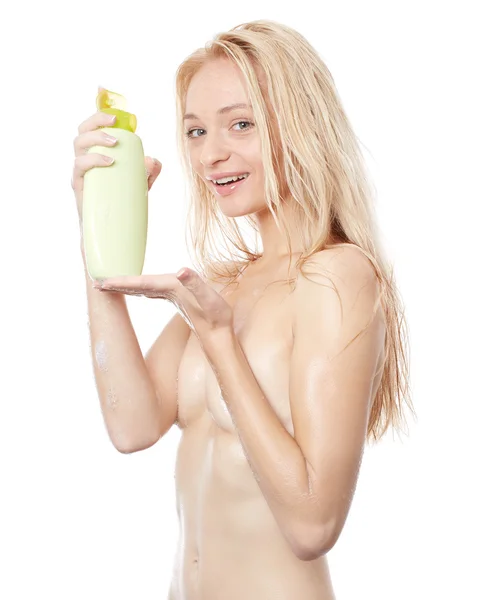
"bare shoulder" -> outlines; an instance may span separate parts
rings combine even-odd
[[[367,254],[358,246],[351,244],[343,244],[322,250],[311,256],[297,274],[297,289],[302,293],[314,288],[314,285],[332,285],[335,289],[359,286],[365,284],[375,289],[379,288],[379,279],[374,266]]]
[[[333,272],[340,276],[347,275],[353,277],[376,278],[376,274],[374,266],[364,250],[354,244],[340,244],[320,251],[316,253],[307,261],[307,265],[314,266],[324,272]]]
[[[297,275],[297,282],[294,301],[295,314],[300,311],[305,312],[308,306],[317,306],[326,307],[339,305],[341,313],[355,314],[356,311],[364,315],[369,312],[374,315],[382,292],[380,280],[373,264],[365,252],[357,246],[352,244],[344,244],[319,251],[312,256]]]

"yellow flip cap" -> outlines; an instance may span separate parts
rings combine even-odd
[[[127,130],[131,132],[135,132],[137,127],[137,121],[136,116],[126,111],[127,105],[125,97],[109,90],[103,89],[98,94],[96,100],[97,109],[102,112],[116,116],[116,120],[112,127],[123,129]]]

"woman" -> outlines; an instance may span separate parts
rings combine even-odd
[[[189,225],[198,264],[196,270],[183,269],[176,274],[117,278],[95,283],[86,275],[94,371],[105,422],[112,442],[120,452],[135,452],[152,446],[176,423],[182,432],[176,463],[176,486],[180,536],[169,600],[335,599],[325,555],[336,543],[348,514],[366,441],[379,440],[389,427],[399,429],[404,423],[403,404],[410,406],[404,324],[398,292],[379,246],[362,156],[327,67],[304,38],[291,28],[269,21],[255,21],[220,35],[182,62],[176,75],[180,150],[192,197]],[[178,309],[144,358],[124,304],[126,293],[170,300]],[[81,125],[75,143],[74,189],[80,216],[84,173],[90,168],[107,166],[102,155],[85,153],[94,144],[111,145],[98,128],[109,123],[108,116],[98,112]],[[249,248],[236,219],[243,216],[262,241],[262,252]],[[147,158],[150,189],[162,165]],[[220,240],[226,247],[227,257],[217,248]]]

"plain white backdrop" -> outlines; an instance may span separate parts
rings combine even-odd
[[[315,46],[330,68],[348,115],[361,142],[378,192],[378,216],[389,256],[393,260],[410,327],[412,391],[418,419],[402,439],[390,436],[365,454],[357,490],[344,531],[328,557],[338,600],[493,600],[494,586],[488,572],[493,563],[492,470],[493,373],[492,258],[493,151],[492,26],[488,18],[489,2],[307,1],[293,4],[276,0],[167,4],[163,2],[52,2],[21,2],[2,8],[2,65],[0,169],[1,344],[0,465],[0,598],[8,600],[48,597],[52,600],[156,600],[166,598],[177,537],[174,492],[174,460],[180,432],[175,427],[155,447],[133,455],[121,455],[112,447],[105,429],[92,373],[85,290],[75,204],[70,184],[77,125],[94,112],[98,84],[125,95],[138,119],[138,131],[147,155],[158,157],[164,168],[149,197],[149,238],[144,273],[173,272],[190,263],[185,244],[185,191],[175,143],[174,74],[180,61],[215,34],[246,21],[267,17],[298,29]],[[143,352],[147,350],[175,309],[164,301],[129,297],[129,308]]]

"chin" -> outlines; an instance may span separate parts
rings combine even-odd
[[[231,206],[222,206],[220,203],[220,209],[223,214],[227,217],[231,218],[242,217],[251,214],[255,211],[246,208],[242,208]]]
[[[245,203],[233,200],[227,196],[225,197],[217,197],[216,200],[222,213],[226,216],[232,218],[241,217],[258,213],[266,209],[266,202],[258,203],[249,202]]]

